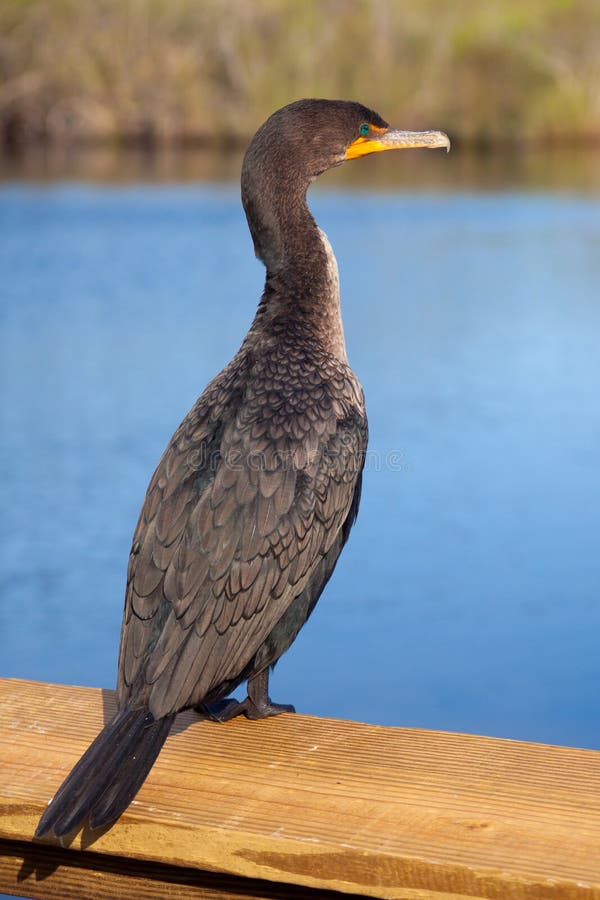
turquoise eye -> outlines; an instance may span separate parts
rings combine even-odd
[[[360,127],[359,132],[361,136],[366,136],[369,132],[370,128],[368,123],[363,123]]]

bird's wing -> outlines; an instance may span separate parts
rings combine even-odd
[[[120,688],[142,695],[156,717],[199,703],[222,685],[243,679],[243,672],[286,609],[302,591],[322,558],[328,553],[352,510],[356,485],[362,467],[366,442],[366,423],[356,408],[334,403],[326,393],[294,402],[240,397],[231,389],[232,402],[219,404],[204,395],[173,438],[152,479],[135,534],[129,568],[120,658]]]

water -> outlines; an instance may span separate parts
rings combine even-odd
[[[371,439],[359,522],[315,614],[272,677],[272,696],[310,714],[591,747],[599,747],[600,609],[599,337],[600,203],[595,195],[551,191],[423,192],[390,187],[380,193],[331,187],[312,196],[312,207],[339,257],[348,354],[366,389]],[[1,675],[98,686],[114,685],[126,561],[133,528],[149,476],[168,439],[206,383],[235,352],[252,317],[264,275],[254,256],[234,185],[113,186],[5,184],[0,190],[2,491],[0,629]]]

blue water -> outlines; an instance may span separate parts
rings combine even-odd
[[[343,192],[313,193],[312,206],[339,259],[348,354],[366,389],[372,439],[358,524],[316,612],[272,677],[272,697],[311,714],[600,748],[599,682],[600,588],[600,203],[598,198],[540,193],[435,194]],[[168,439],[206,382],[227,362],[242,341],[262,286],[262,268],[254,257],[235,186],[115,187],[59,186],[5,186],[0,189],[1,536],[0,675],[101,686],[114,685],[125,570],[133,528],[149,477]]]

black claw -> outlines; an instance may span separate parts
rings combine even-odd
[[[295,713],[295,709],[293,705],[289,704],[278,704],[274,703],[269,700],[264,704],[257,705],[248,699],[246,707],[244,711],[247,717],[252,720],[278,715],[286,712]]]

